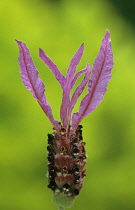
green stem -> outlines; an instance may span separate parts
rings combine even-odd
[[[65,210],[65,208],[61,207],[59,207],[58,210]]]

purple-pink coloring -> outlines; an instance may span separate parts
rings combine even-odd
[[[82,44],[71,60],[66,76],[61,73],[58,68],[42,49],[39,49],[39,56],[43,61],[50,69],[60,84],[63,91],[62,102],[60,109],[60,117],[63,126],[67,131],[70,125],[73,130],[77,130],[76,129],[84,117],[91,113],[103,99],[105,93],[107,89],[107,85],[112,75],[111,71],[113,66],[113,56],[109,30],[107,30],[105,35],[102,41],[100,49],[98,54],[94,62],[92,69],[90,69],[90,65],[87,63],[84,69],[75,74],[77,65],[78,65],[82,57],[84,49],[84,44]],[[24,84],[28,90],[30,90],[34,97],[36,99],[43,110],[56,130],[59,131],[60,127],[59,122],[55,120],[53,116],[51,107],[49,103],[47,102],[45,94],[45,86],[41,79],[40,79],[38,75],[38,71],[35,66],[31,57],[28,49],[24,43],[16,40],[17,43],[20,49],[20,54],[19,58],[20,66],[20,73]],[[79,111],[75,113],[72,113],[74,107],[79,97],[83,91],[86,85],[88,85],[88,92],[86,96],[82,100],[80,104]],[[82,81],[78,87],[75,90],[73,94],[70,99],[70,94],[72,89],[76,82],[76,81],[83,73],[84,75]]]

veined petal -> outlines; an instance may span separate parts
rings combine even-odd
[[[88,82],[88,81],[90,78],[91,71],[90,70],[90,66],[88,63],[86,66],[85,72],[86,70],[86,73],[81,83],[76,89],[73,94],[70,104],[69,109],[69,117],[71,117],[71,113],[77,101],[77,100],[83,91],[85,87]]]
[[[56,78],[59,82],[62,88],[64,88],[65,82],[65,78],[61,72],[59,71],[57,67],[53,62],[45,53],[42,49],[39,49],[39,56],[50,69],[53,73]]]
[[[59,126],[57,121],[55,121],[53,117],[51,108],[47,101],[46,102],[46,98],[44,94],[45,89],[44,85],[42,81],[38,76],[38,71],[34,65],[28,49],[24,43],[16,40],[17,43],[20,49],[20,55],[18,59],[20,63],[20,73],[24,84],[27,89],[30,90],[34,97],[38,102],[50,121],[57,130]]]
[[[113,56],[111,44],[110,39],[110,34],[108,30],[107,30],[105,35],[102,41],[101,47],[97,57],[95,60],[92,71],[92,79],[89,81],[88,86],[89,87],[88,91],[89,91],[87,95],[82,99],[80,107],[79,112],[73,114],[72,121],[72,128],[75,129],[76,129],[77,125],[80,123],[83,118],[92,112],[103,99],[103,97],[107,89],[107,85],[112,75],[111,70],[113,66]]]

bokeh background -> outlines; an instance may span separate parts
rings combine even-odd
[[[110,30],[114,55],[114,63],[113,76],[109,84],[107,92],[104,101],[100,104],[96,110],[83,120],[83,127],[84,139],[87,143],[86,146],[88,158],[87,161],[87,175],[84,188],[76,199],[73,209],[84,210],[131,210],[135,209],[135,4],[134,0],[98,0],[25,0],[1,0],[0,3],[0,118],[0,210],[54,210],[58,208],[52,201],[52,192],[47,188],[46,167],[47,163],[46,158],[47,134],[52,132],[52,126],[38,104],[33,98],[30,92],[26,90],[22,83],[19,73],[19,68],[17,59],[19,51],[14,39],[17,39],[25,42],[30,50],[36,66],[40,72],[40,77],[45,82],[47,99],[52,106],[55,119],[59,119],[59,107],[61,103],[61,90],[59,85],[48,68],[43,63],[38,56],[38,48],[41,47],[52,59],[57,65],[61,71],[65,74],[71,58],[80,45],[85,42],[85,50],[83,58],[77,69],[83,69],[87,61],[92,65],[98,52],[101,41],[107,28]],[[75,109],[77,112],[78,104]]]

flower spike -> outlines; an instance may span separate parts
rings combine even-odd
[[[86,170],[84,169],[86,162],[86,157],[85,142],[83,142],[82,129],[83,128],[80,124],[83,118],[92,112],[102,100],[107,89],[107,85],[112,75],[111,70],[113,66],[113,56],[109,31],[107,30],[102,42],[100,49],[91,71],[89,64],[86,64],[86,68],[75,74],[76,68],[80,61],[84,50],[84,44],[82,44],[72,59],[65,78],[57,67],[45,53],[40,48],[39,52],[39,56],[50,69],[60,84],[63,90],[62,104],[61,105],[60,112],[61,124],[54,120],[51,108],[47,101],[44,94],[45,90],[44,84],[38,76],[38,71],[34,65],[28,49],[25,44],[19,41],[16,41],[20,49],[20,54],[19,58],[20,66],[20,72],[23,82],[27,89],[31,91],[33,95],[51,122],[55,130],[52,134],[48,134],[48,144],[47,148],[48,154],[47,161],[48,159],[48,186],[53,192],[53,200],[58,204],[61,209],[64,209],[70,205],[76,196],[78,196],[84,184],[84,178],[86,175]],[[81,102],[78,113],[72,113],[73,109],[84,89],[88,84],[88,92]],[[81,82],[70,98],[71,91],[76,81],[83,73],[84,76]]]

